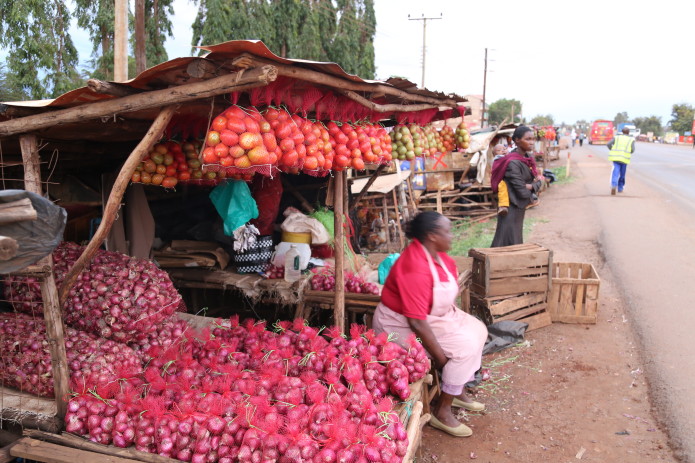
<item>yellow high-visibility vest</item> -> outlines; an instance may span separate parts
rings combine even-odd
[[[631,147],[634,142],[633,138],[627,135],[617,135],[608,156],[609,161],[614,161],[621,162],[625,164],[629,164],[631,159]]]

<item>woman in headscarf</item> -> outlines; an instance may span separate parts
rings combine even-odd
[[[498,247],[514,245],[523,243],[523,224],[525,213],[525,209],[537,199],[535,195],[540,189],[542,184],[533,157],[533,150],[536,139],[535,132],[527,126],[518,126],[512,135],[512,139],[516,147],[508,154],[494,163],[492,168],[491,187],[496,192],[500,181],[504,180],[507,186],[510,202],[508,212],[505,216],[498,216],[496,231],[491,246]]]
[[[487,338],[487,328],[481,321],[457,308],[455,304],[458,295],[457,270],[455,261],[445,253],[450,249],[452,237],[450,220],[440,214],[430,211],[419,213],[407,226],[407,236],[412,240],[390,270],[382,294],[381,302],[374,313],[373,326],[376,332],[397,333],[396,341],[404,345],[409,336],[414,332],[420,340],[437,368],[442,370],[442,384],[439,402],[434,406],[430,425],[458,437],[471,436],[472,430],[458,421],[452,411],[451,406],[482,412],[484,405],[472,400],[465,391],[465,384],[474,379],[475,372],[481,367],[482,351]]]

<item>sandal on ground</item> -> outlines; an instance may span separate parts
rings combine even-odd
[[[461,423],[456,427],[451,427],[446,425],[440,421],[433,415],[432,415],[429,422],[430,425],[435,428],[443,431],[455,437],[468,437],[472,435],[473,431],[469,427],[462,423]]]
[[[456,407],[463,408],[470,411],[479,412],[485,410],[485,405],[482,403],[474,401],[472,402],[465,402],[461,399],[454,397],[452,403],[452,407]]]

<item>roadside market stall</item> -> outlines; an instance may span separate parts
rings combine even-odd
[[[225,427],[235,427],[228,451],[278,452],[279,446],[263,448],[250,432],[261,424],[272,431],[269,418],[277,404],[239,400],[256,392],[260,381],[291,381],[279,378],[300,378],[304,368],[317,370],[326,346],[336,344],[338,356],[345,329],[344,252],[335,252],[335,291],[326,292],[334,303],[336,329],[327,338],[303,325],[279,325],[279,335],[259,323],[241,325],[233,320],[195,331],[175,313],[186,310],[169,276],[150,261],[99,249],[114,229],[129,181],[187,189],[186,182],[218,180],[303,173],[316,177],[330,177],[336,244],[343,249],[347,195],[346,168],[362,169],[365,163],[386,164],[390,159],[379,141],[348,148],[348,143],[323,143],[324,152],[307,140],[312,133],[358,140],[359,132],[378,131],[376,121],[425,122],[460,110],[463,99],[419,89],[413,84],[366,81],[345,73],[337,64],[280,59],[259,42],[236,41],[205,48],[210,53],[203,58],[178,58],[150,69],[127,83],[90,81],[90,85],[50,101],[7,104],[0,109],[3,179],[51,195],[59,201],[69,196],[66,185],[51,181],[78,170],[95,173],[116,170],[101,216],[86,247],[60,246],[35,277],[22,272],[4,278],[10,302],[33,314],[43,313],[47,323],[15,314],[2,316],[6,332],[31,332],[39,336],[22,357],[12,357],[23,365],[34,365],[37,377],[3,384],[0,406],[2,413],[17,413],[12,422],[32,428],[29,417],[57,417],[56,431],[64,418],[67,431],[87,436],[98,444],[68,444],[69,438],[53,438],[63,445],[144,461],[161,461],[152,452],[185,460],[245,458],[215,452]],[[418,432],[426,421],[419,398],[427,370],[421,347],[397,353],[392,342],[374,339],[388,358],[391,377],[400,377],[399,386],[366,385],[362,395],[385,397],[373,411],[375,417],[400,416],[382,423],[393,433],[390,446],[402,442],[381,461],[408,459],[416,445]],[[349,380],[338,370],[325,377],[314,397],[302,388],[302,399],[275,398],[286,405],[280,415],[302,405],[302,415],[334,394],[348,393],[345,384],[361,384],[365,359],[342,360],[355,365]],[[172,403],[181,404],[190,389],[218,399],[206,404],[207,409],[179,409],[173,414]],[[299,423],[291,442],[277,438],[301,452],[341,451],[310,443]],[[49,444],[23,440],[9,455],[28,457],[56,451]],[[228,280],[212,281],[210,271],[196,281],[189,269],[180,279],[201,284],[246,285],[254,291],[264,291],[263,284]],[[187,443],[153,440],[151,431],[165,429],[165,423],[177,422],[179,439],[191,438]],[[295,375],[280,374],[277,368],[256,369],[265,362],[288,360],[299,355]],[[286,105],[289,129],[285,138],[268,120],[273,108],[281,125],[283,114],[271,105]],[[268,345],[258,351],[259,338],[275,344],[282,335],[297,350],[282,355]],[[193,435],[179,427],[187,420],[206,423],[208,435]],[[230,365],[216,337],[237,345],[231,350],[243,356]],[[197,156],[186,157],[186,139],[205,136]],[[144,384],[161,394],[136,398],[137,394],[123,394],[123,387],[136,389]],[[54,398],[29,411],[27,391]],[[245,131],[234,133],[229,124],[238,109],[244,113]],[[238,397],[222,397],[231,380],[247,385]],[[83,349],[102,354],[103,362],[96,365],[76,356]],[[196,383],[212,371],[228,382],[201,384]],[[342,120],[335,134],[329,124],[319,128],[309,115],[318,120]],[[402,400],[413,398],[397,416],[390,393]],[[360,345],[370,336],[359,328],[350,335]],[[167,168],[168,155],[179,164],[176,175]],[[217,129],[221,118],[238,139]],[[385,445],[373,431],[360,437]],[[168,145],[157,142],[178,134],[181,138]],[[196,441],[196,454],[179,453]],[[98,188],[83,181],[83,189],[99,194]],[[351,413],[347,407],[333,418],[344,419]],[[230,424],[239,416],[246,416],[246,425]],[[138,449],[126,453],[105,444]],[[68,451],[63,460],[74,461],[79,455]],[[177,162],[175,146],[179,146],[185,160]],[[153,148],[165,148],[158,163]],[[115,377],[121,391],[108,389]],[[266,412],[249,417],[249,407]],[[282,141],[292,138],[294,147],[282,147]],[[96,368],[112,379],[93,376]],[[150,310],[145,317],[133,317],[139,311]],[[83,387],[78,390],[74,381],[76,373]],[[144,355],[148,357],[148,369],[142,370]],[[169,345],[157,344],[162,338],[172,341]],[[374,121],[357,126],[355,120]],[[401,369],[396,359],[404,355]],[[350,451],[369,451],[363,446]]]

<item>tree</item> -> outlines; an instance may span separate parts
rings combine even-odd
[[[501,99],[492,103],[488,108],[488,123],[491,125],[499,125],[506,119],[507,124],[521,121],[519,115],[522,111],[522,104],[519,100],[513,99]]]
[[[630,120],[627,112],[619,112],[621,113],[617,113],[613,121],[614,125],[616,126],[621,123],[629,122]]]
[[[682,135],[685,132],[691,131],[695,113],[695,109],[690,104],[684,103],[674,104],[672,108],[672,118],[669,122],[672,130]]]
[[[78,54],[69,35],[70,13],[64,0],[26,1],[0,0],[0,45],[9,51],[6,63],[7,68],[6,83],[16,91],[36,99],[56,96],[66,92],[80,85],[82,79],[76,69],[78,62]]]
[[[282,57],[333,61],[339,64],[348,72],[373,79],[375,72],[373,39],[376,25],[373,0],[204,0],[200,0],[198,14],[193,25],[193,46],[219,43],[230,40],[261,39],[271,51]]]
[[[18,101],[25,100],[29,98],[27,94],[20,89],[16,88],[11,80],[9,80],[6,71],[6,66],[4,62],[0,62],[0,101],[6,102],[9,101]]]
[[[551,126],[554,124],[554,120],[552,116],[553,115],[547,114],[549,115],[538,115],[531,119],[530,122],[531,125],[544,126]]]
[[[641,129],[641,133],[645,134],[648,132],[652,132],[656,136],[661,136],[663,132],[661,117],[653,115],[648,117],[640,117],[634,118],[633,122],[637,128]]]

